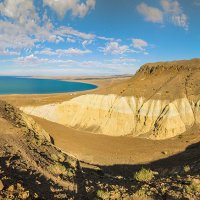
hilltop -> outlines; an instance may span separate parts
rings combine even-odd
[[[141,67],[132,78],[129,79],[117,84],[101,90],[96,94],[115,94],[125,96],[143,97],[147,99],[172,100],[185,97],[189,98],[191,100],[196,100],[199,96],[200,90],[199,86],[200,80],[200,59],[194,59],[190,60],[186,60],[166,62],[147,63],[142,66]]]

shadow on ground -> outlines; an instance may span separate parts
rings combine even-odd
[[[158,189],[158,195],[154,198],[159,199],[179,199],[176,193],[180,190],[180,185],[182,184],[181,188],[184,192],[184,188],[190,183],[186,181],[188,175],[184,171],[184,166],[189,165],[191,170],[189,174],[194,177],[199,175],[200,169],[200,142],[187,147],[185,151],[169,157],[156,161],[147,164],[137,165],[123,165],[103,166],[99,166],[99,170],[95,169],[90,169],[86,167],[82,167],[76,175],[77,193],[77,199],[94,199],[98,191],[102,190],[111,191],[115,188],[119,188],[119,194],[120,192],[122,196],[124,190],[120,191],[121,188],[124,188],[126,192],[129,196],[134,196],[134,194],[144,186],[144,183],[137,181],[133,179],[133,174],[142,168],[150,169],[159,173],[156,178],[151,184],[150,182],[150,187]],[[169,189],[174,191],[174,197],[167,194],[161,194],[162,190],[161,188],[157,188],[158,185],[162,184],[162,180],[171,179],[168,184],[171,186],[173,185],[173,189]],[[91,186],[94,188],[87,193],[86,188]],[[178,175],[182,178],[177,179]],[[114,189],[115,193],[117,189]]]

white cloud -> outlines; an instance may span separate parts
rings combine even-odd
[[[186,14],[185,14],[180,6],[179,2],[176,0],[172,1],[168,0],[161,0],[161,5],[166,15],[170,16],[171,18],[172,23],[177,26],[184,28],[186,30],[188,30],[188,18]]]
[[[177,14],[182,12],[179,4],[178,1],[174,0],[176,1],[165,0],[161,0],[161,2],[160,2],[162,7],[164,11],[164,12],[168,13],[172,13]]]
[[[72,27],[68,27],[64,26],[56,28],[53,25],[45,12],[42,18],[39,17],[37,13],[32,0],[6,0],[0,3],[0,13],[2,17],[0,20],[0,40],[1,42],[0,51],[4,53],[6,49],[11,48],[18,51],[25,49],[30,49],[34,47],[39,43],[43,43],[47,41],[52,43],[69,42],[78,42],[82,43],[81,39],[86,41],[83,43],[91,43],[89,42],[98,36],[92,34],[84,33],[74,29]],[[92,5],[93,0],[88,0],[85,4],[76,2],[81,9],[82,7]],[[5,21],[5,17],[10,19]]]
[[[94,39],[96,36],[93,34],[89,34],[81,32],[76,30],[71,27],[62,27],[55,29],[50,22],[47,21],[42,27],[33,21],[33,23],[29,22],[25,23],[26,24],[21,24],[17,22],[13,23],[8,21],[4,21],[0,20],[0,39],[1,43],[0,50],[2,51],[9,48],[15,49],[19,51],[23,49],[31,49],[39,43],[43,43],[46,41],[54,43],[58,43],[67,41],[68,42],[76,42],[76,38],[83,40],[89,41]]]
[[[101,51],[105,54],[122,54],[133,51],[129,49],[129,46],[125,45],[121,45],[117,42],[111,42],[109,43],[104,47],[102,49],[101,47]]]
[[[61,36],[65,36],[65,37],[70,35],[81,38],[81,39],[88,40],[94,39],[97,36],[93,34],[89,34],[81,32],[76,30],[71,27],[61,26],[63,27],[61,27],[56,30],[55,31],[54,33],[59,35]]]
[[[126,65],[127,63],[127,65],[134,64],[139,60],[132,58],[126,58],[120,57],[122,58],[114,59],[110,60],[111,63],[116,64],[120,64],[118,63],[125,64]]]
[[[176,15],[172,16],[172,20],[175,25],[181,27],[182,27],[186,30],[188,30],[189,26],[188,28],[188,17],[184,14],[179,14],[181,15]]]
[[[83,50],[75,48],[70,48],[68,49],[64,49],[66,50],[60,49],[56,50],[56,53],[59,55],[82,55],[91,53],[91,51],[89,50]]]
[[[70,56],[68,55],[75,56],[82,55],[91,53],[91,51],[87,49],[83,50],[77,48],[61,49],[53,50],[49,48],[47,48],[42,50],[38,52],[37,53],[37,54],[50,55],[65,56]]]
[[[138,12],[142,14],[145,18],[146,21],[148,21],[156,23],[163,23],[163,13],[160,9],[153,7],[146,5],[148,4],[142,3],[138,5],[137,8]]]
[[[0,28],[1,26],[0,33],[0,38],[1,44],[0,49],[4,49],[11,48],[16,49],[29,48],[33,47],[36,40],[31,38],[27,33],[26,31],[22,26],[14,24],[10,22],[8,22],[0,21]]]
[[[98,36],[97,38],[102,40],[109,41],[114,41],[114,38],[110,38],[102,36]]]
[[[136,70],[135,64],[137,60],[132,58],[123,58],[104,61],[99,61],[89,60],[81,61],[73,60],[65,59],[67,60],[61,59],[48,59],[40,58],[32,54],[31,55],[23,57],[21,57],[13,61],[14,65],[19,64],[20,64],[18,71],[15,69],[2,72],[1,71],[1,75],[29,75],[27,76],[39,75],[37,76],[46,75],[95,75],[93,74],[100,75],[104,75],[125,74],[129,74],[127,73],[133,74]]]
[[[50,48],[46,48],[44,49],[40,50],[42,51],[36,51],[35,54],[41,55],[39,54],[44,55],[50,55],[48,56],[52,55],[56,55],[55,51],[54,51]]]
[[[93,42],[93,40],[85,40],[82,42],[82,46],[86,48],[86,46],[92,44]]]
[[[47,62],[48,60],[49,59],[42,58],[42,59],[35,56],[36,55],[31,54],[31,55],[23,57],[21,57],[17,58],[16,62],[21,64],[28,65],[35,65]]]
[[[146,47],[148,47],[148,43],[145,41],[141,39],[135,39],[137,38],[133,39],[132,38],[133,47],[142,51],[145,50]]]
[[[43,0],[44,4],[49,6],[50,7],[54,10],[55,10],[57,14],[61,17],[65,17],[64,16],[68,11],[72,11],[73,16],[78,16],[83,17],[87,14],[89,10],[94,9],[96,1],[97,0],[86,0],[86,2],[85,3],[81,2],[78,0]]]
[[[36,21],[40,20],[39,19],[35,11],[34,5],[32,0],[5,0],[4,2],[0,3],[0,13],[3,15],[16,20],[21,24],[24,24],[30,22],[30,19]]]
[[[170,19],[170,22],[177,26],[184,28],[186,30],[188,30],[189,27],[188,18],[187,16],[182,9],[178,1],[176,0],[160,0],[161,9],[159,8],[148,6],[147,4],[143,3],[139,4],[137,7],[138,12],[142,14],[144,17],[146,21],[148,21],[156,23],[164,23],[165,20]]]
[[[14,1],[10,0],[6,0],[0,4],[0,9],[1,15],[9,18],[9,20],[0,20],[0,24],[1,28],[0,30],[1,46],[0,48],[11,48],[18,49],[29,48],[33,47],[36,42],[50,41],[57,42],[61,41],[62,39],[61,37],[57,36],[51,32],[52,28],[52,23],[48,20],[46,20],[43,27],[39,26],[40,21],[35,9],[34,5],[32,0],[16,0]]]
[[[7,56],[16,56],[20,55],[20,53],[15,51],[13,51],[9,49],[1,50],[0,48],[0,55]]]
[[[56,43],[77,43],[81,44],[85,49],[87,45],[92,44],[94,40],[114,41],[114,38],[109,38],[102,36],[98,36],[94,34],[81,32],[69,26],[65,26],[55,27],[52,23],[48,16],[46,11],[39,17],[38,11],[34,5],[32,0],[5,0],[0,3],[0,13],[2,18],[0,20],[0,42],[1,40],[0,50],[1,54],[8,55],[12,54],[5,51],[8,49],[12,49],[14,53],[16,50],[19,54],[24,50],[31,53],[34,48],[40,49],[45,46],[45,42]],[[68,4],[75,6],[72,10],[77,15],[81,16],[86,12],[87,8],[91,7],[92,8],[95,4],[95,0],[88,0],[84,3],[78,0],[49,0],[45,3],[58,6],[58,11],[62,4],[70,6]],[[82,55],[88,53],[90,53],[89,50],[80,50],[71,48],[70,51],[65,51],[66,54],[75,55]]]
[[[70,37],[67,37],[67,42],[71,43],[75,43],[76,41],[76,40]]]

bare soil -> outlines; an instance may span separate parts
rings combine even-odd
[[[34,120],[44,128],[52,137],[56,146],[69,153],[77,157],[78,159],[87,163],[98,165],[130,164],[134,165],[147,163],[168,157],[184,151],[190,145],[200,142],[200,138],[199,135],[200,131],[198,128],[194,127],[191,132],[185,134],[181,136],[166,140],[156,141],[141,138],[125,137],[116,137],[101,135],[97,135],[82,131],[80,131],[55,123],[51,122],[47,120],[32,116]]]

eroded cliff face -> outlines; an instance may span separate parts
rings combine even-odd
[[[200,103],[190,103],[187,98],[183,98],[171,101],[169,100],[152,100],[154,99],[146,100],[145,98],[125,97],[114,95],[96,95],[92,94],[90,95],[84,95],[62,103],[57,104],[53,104],[35,107],[26,107],[20,108],[26,113],[46,119],[67,126],[87,131],[98,134],[103,134],[113,136],[120,136],[131,135],[135,137],[137,136],[141,136],[152,139],[164,139],[176,136],[184,132],[196,123],[200,123]]]

